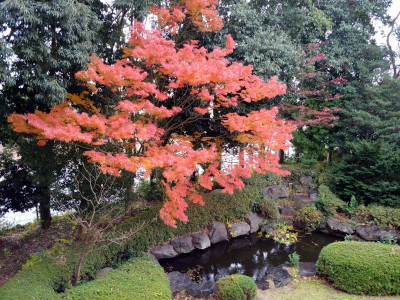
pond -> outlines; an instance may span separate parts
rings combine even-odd
[[[303,234],[299,233],[298,242],[293,244],[281,244],[272,240],[261,237],[255,234],[244,237],[239,237],[227,242],[223,242],[213,245],[209,248],[204,250],[198,250],[169,259],[163,259],[159,262],[164,268],[166,272],[178,271],[181,272],[187,272],[196,278],[201,278],[202,282],[209,281],[215,281],[227,275],[234,274],[241,274],[249,276],[255,279],[261,274],[264,274],[268,267],[276,267],[288,261],[288,255],[294,252],[299,253],[301,262],[315,262],[318,258],[319,253],[324,246],[341,239],[340,238],[317,232],[310,234]]]

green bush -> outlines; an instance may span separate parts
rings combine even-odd
[[[303,223],[306,225],[306,229],[313,230],[315,230],[320,223],[323,216],[322,215],[321,211],[318,210],[314,207],[308,206],[306,206],[295,212],[294,217],[297,222]]]
[[[92,300],[137,299],[172,299],[170,288],[169,281],[162,268],[156,264],[147,256],[131,259],[120,267],[107,273],[103,276],[95,280],[70,289],[60,298],[70,300],[74,299],[78,300]]]
[[[224,300],[248,300],[252,299],[256,296],[257,290],[257,286],[252,278],[244,275],[235,274],[233,275],[228,275],[217,281],[216,286],[216,295],[219,299]]]
[[[259,211],[262,216],[268,219],[272,220],[276,220],[278,217],[278,206],[276,202],[273,199],[265,198],[259,203]]]
[[[317,263],[317,272],[325,276],[334,283],[336,287],[353,294],[384,295],[393,295],[400,294],[400,246],[388,245],[378,243],[366,242],[336,242],[324,247],[320,253]]]
[[[346,207],[346,203],[340,199],[334,194],[330,191],[329,187],[325,186],[326,185],[321,185],[318,190],[318,197],[316,203],[316,207],[329,216],[334,216],[340,211],[344,211],[342,210]]]
[[[352,218],[361,223],[372,223],[383,227],[387,227],[387,226],[400,229],[400,208],[395,208],[376,205],[370,205],[367,207],[363,206],[365,205],[361,205],[355,208],[353,213]]]

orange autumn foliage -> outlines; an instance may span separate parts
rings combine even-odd
[[[91,94],[99,93],[91,84],[106,86],[120,98],[113,106],[112,114],[104,115],[89,101],[80,100],[89,95],[68,96],[68,101],[52,108],[49,113],[39,112],[23,115],[12,114],[8,119],[15,131],[35,134],[41,144],[50,139],[84,144],[92,149],[83,153],[105,173],[120,176],[121,171],[136,172],[144,169],[147,177],[155,167],[163,170],[163,184],[167,198],[159,215],[166,224],[175,227],[177,220],[188,221],[185,211],[188,201],[204,204],[197,190],[199,186],[211,190],[214,180],[224,187],[223,192],[233,193],[235,189],[241,189],[244,185],[241,178],[251,176],[252,170],[262,173],[268,171],[283,175],[289,173],[280,169],[275,151],[287,148],[295,126],[277,117],[278,109],[254,111],[245,116],[230,112],[218,119],[240,145],[239,164],[224,170],[220,169],[221,147],[221,138],[204,136],[202,132],[190,137],[174,133],[177,128],[205,118],[215,121],[212,111],[221,107],[235,107],[241,102],[253,102],[285,93],[286,87],[274,77],[267,83],[252,73],[252,67],[236,62],[230,63],[225,57],[234,51],[235,43],[228,35],[225,48],[216,47],[212,52],[198,46],[198,41],[188,41],[178,48],[173,33],[189,22],[200,31],[218,31],[223,25],[217,13],[215,0],[183,0],[173,7],[153,7],[152,12],[158,16],[159,29],[146,30],[143,24],[137,22],[133,28],[129,44],[124,50],[124,57],[110,66],[93,54],[87,70],[79,72],[76,76],[91,87]],[[199,176],[196,184],[189,179],[201,164],[205,172]],[[192,110],[190,116],[176,125],[176,117],[188,109]],[[110,144],[119,151],[110,152]]]

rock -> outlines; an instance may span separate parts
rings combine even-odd
[[[148,253],[149,256],[154,263],[160,265],[158,260],[157,259],[152,253]]]
[[[216,189],[214,190],[213,190],[209,193],[211,194],[215,194],[222,193],[222,189]]]
[[[177,256],[178,254],[170,244],[166,244],[156,248],[153,248],[151,251],[151,255],[152,253],[157,260],[158,260],[166,258],[171,258]]]
[[[225,226],[226,225],[221,222],[214,221],[210,227],[209,234],[210,240],[212,244],[213,244],[226,240],[228,240],[228,234]]]
[[[318,195],[318,188],[313,188],[315,189],[311,189],[310,192],[310,198],[315,199],[317,199]]]
[[[253,233],[258,231],[260,223],[263,221],[263,218],[258,215],[259,214],[254,213],[250,213],[245,216],[244,219],[250,226],[250,233]]]
[[[265,197],[268,198],[275,200],[275,201],[281,198],[287,198],[289,197],[289,193],[287,188],[283,186],[275,185],[267,187],[266,186],[264,193]]]
[[[196,233],[192,234],[192,242],[194,247],[202,250],[210,247],[211,246],[211,242],[209,237],[208,236],[205,232],[198,232],[200,233]]]
[[[194,247],[192,241],[192,236],[190,235],[188,235],[177,239],[171,240],[171,244],[175,251],[180,254],[183,253],[188,253],[194,250]]]
[[[334,220],[335,219],[328,219],[326,225],[327,223],[327,229],[328,229],[330,233],[336,234],[341,236],[350,235],[354,233],[354,231],[351,225],[342,223],[342,222]]]
[[[187,274],[185,273],[181,273],[177,271],[175,271],[167,273],[168,280],[170,281],[170,288],[172,293],[181,291],[186,289],[190,287],[194,284]]]
[[[299,195],[293,195],[292,198],[293,202],[294,200],[294,205],[295,209],[300,209],[304,207],[312,204],[316,202],[316,199],[313,199],[305,196]]]
[[[257,281],[255,282],[258,288],[259,289],[264,291],[265,290],[269,289],[270,287],[269,282],[265,280],[260,280],[262,281]]]
[[[244,222],[239,222],[241,223],[236,223],[232,224],[231,228],[229,228],[229,232],[231,236],[232,237],[236,237],[245,235],[249,234],[250,230],[250,226],[249,224]]]
[[[306,176],[304,175],[299,178],[300,184],[304,187],[305,187],[309,188],[313,181],[313,180],[311,176]]]
[[[390,228],[382,228],[376,225],[361,225],[356,228],[356,232],[359,236],[365,240],[370,241],[379,241],[384,238],[389,234],[390,234],[395,238],[393,239],[399,240],[400,238],[400,232]]]
[[[198,298],[207,298],[207,297],[215,292],[216,286],[215,282],[211,281],[210,281],[205,282],[196,284],[196,282],[186,289],[186,294]]]
[[[293,216],[294,214],[294,210],[290,207],[281,207],[280,206],[279,211],[282,216]]]
[[[96,279],[104,275],[110,271],[114,269],[110,267],[105,267],[107,268],[104,268],[98,271],[96,275],[95,274],[95,279]]]
[[[276,288],[282,287],[287,285],[293,281],[293,277],[291,276],[287,270],[281,268],[275,267],[270,267],[266,272],[266,279],[268,280],[272,280]]]
[[[301,276],[307,277],[316,275],[316,266],[315,262],[300,262],[298,268],[298,275]]]
[[[261,232],[265,234],[272,235],[274,234],[275,230],[273,226],[269,225],[265,225],[261,228]]]

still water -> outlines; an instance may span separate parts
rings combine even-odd
[[[236,238],[228,242],[223,242],[213,245],[209,248],[204,250],[196,250],[190,253],[181,255],[171,259],[164,259],[159,262],[167,272],[176,271],[193,273],[204,281],[215,281],[227,275],[234,274],[241,274],[249,276],[255,279],[264,274],[268,267],[276,267],[288,261],[288,255],[294,252],[299,253],[301,262],[315,262],[318,258],[319,253],[324,246],[336,241],[341,238],[331,236],[317,232],[313,232],[312,234],[306,235],[299,233],[298,242],[294,244],[281,244],[269,239],[254,234],[249,236]]]

